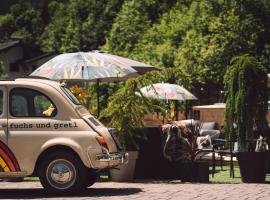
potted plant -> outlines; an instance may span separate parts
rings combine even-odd
[[[164,157],[171,162],[170,166],[171,170],[167,170],[173,173],[169,176],[173,178],[178,177],[184,182],[209,182],[209,163],[204,161],[198,161],[198,158],[204,154],[212,152],[212,149],[210,136],[200,137],[200,131],[204,122],[198,121],[192,121],[188,125],[180,123],[175,123],[171,125],[164,126],[164,131],[166,136],[163,151]]]
[[[265,174],[267,163],[267,156],[268,152],[255,152],[254,139],[257,139],[259,135],[266,137],[268,125],[266,120],[267,106],[267,76],[266,71],[254,57],[247,55],[243,55],[232,58],[231,65],[226,74],[224,81],[227,99],[225,112],[226,128],[227,139],[230,141],[237,141],[237,157],[243,182],[265,182]]]
[[[138,160],[138,151],[137,146],[134,141],[134,139],[132,136],[128,135],[124,135],[125,139],[124,140],[125,145],[123,149],[124,151],[128,153],[128,163],[124,164],[125,165],[120,165],[116,168],[111,169],[110,172],[110,177],[112,181],[122,182],[129,181],[133,180],[134,178],[136,163],[137,158]],[[117,131],[113,133],[116,135],[119,135],[119,132],[115,129],[113,130]],[[121,143],[123,144],[123,142],[122,138],[120,141],[122,141]]]
[[[129,181],[133,179],[136,164],[136,160],[138,157],[138,147],[135,141],[136,137],[144,137],[144,128],[143,119],[145,114],[150,112],[150,107],[148,100],[143,98],[144,97],[140,98],[134,93],[139,91],[137,86],[138,82],[136,79],[131,79],[126,82],[125,86],[118,90],[114,95],[110,97],[108,106],[106,110],[102,113],[101,118],[104,117],[110,118],[109,126],[116,128],[117,132],[115,133],[117,137],[122,145],[124,151],[129,153],[129,161],[127,164],[119,166],[115,169],[110,170],[110,174],[113,181]]]

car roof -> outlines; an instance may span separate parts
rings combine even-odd
[[[21,85],[26,84],[28,85],[29,83],[40,84],[44,84],[56,87],[59,87],[60,84],[61,83],[56,81],[44,79],[32,78],[17,78],[19,79],[12,80],[8,80],[2,81],[1,79],[0,84],[3,85],[17,85],[17,84]]]

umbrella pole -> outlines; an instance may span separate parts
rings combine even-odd
[[[178,115],[179,109],[178,105],[178,101],[176,99],[175,103],[175,107],[176,117],[176,121],[178,121],[179,120]]]
[[[185,104],[185,116],[187,120],[188,118],[188,101],[186,101]]]
[[[100,81],[101,80],[97,79],[97,91],[96,89],[97,95],[97,117],[99,117],[100,113],[99,99],[99,87]]]
[[[89,94],[89,89],[88,91],[89,87],[89,86],[88,82],[85,82],[85,89],[87,94]],[[86,106],[87,110],[89,110],[90,105],[90,101],[87,97]]]

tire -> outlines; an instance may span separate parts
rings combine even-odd
[[[51,193],[57,193],[62,194],[71,193],[75,193],[79,191],[84,188],[84,184],[86,181],[86,168],[83,164],[78,156],[72,152],[67,151],[60,151],[48,155],[42,160],[40,165],[39,174],[40,181],[45,190]]]

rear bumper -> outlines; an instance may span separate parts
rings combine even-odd
[[[109,153],[107,149],[103,150],[104,153],[95,154],[93,151],[93,149],[89,149],[87,152],[89,161],[92,168],[97,169],[109,168],[114,167],[118,165],[125,164],[128,162],[128,153],[122,152]]]
[[[103,162],[107,162],[116,161],[120,163],[118,164],[126,164],[128,161],[128,153],[121,152],[119,153],[114,153],[106,154],[102,154],[96,155],[96,161]]]

